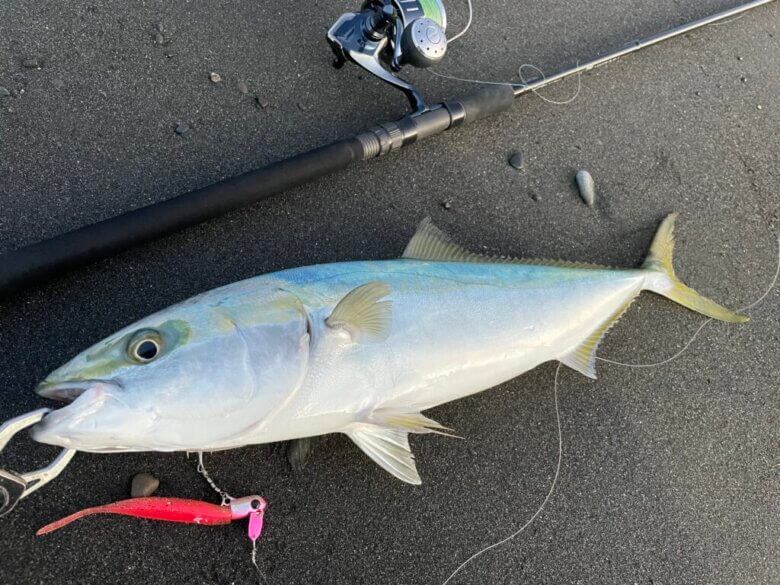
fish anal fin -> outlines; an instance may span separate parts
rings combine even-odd
[[[609,329],[615,325],[638,295],[639,292],[620,305],[616,311],[612,314],[602,323],[579,345],[574,350],[559,358],[560,362],[590,378],[596,379],[596,352],[603,338]]]
[[[450,237],[433,224],[431,218],[425,218],[420,224],[405,249],[402,258],[429,261],[437,261],[510,264],[537,265],[567,268],[592,269],[603,269],[608,267],[590,263],[560,260],[542,259],[528,259],[482,254],[471,252],[453,241]]]
[[[388,300],[381,300],[392,292],[388,284],[381,282],[370,282],[352,290],[341,299],[325,322],[330,328],[346,330],[355,342],[370,341],[383,341],[389,334],[392,317],[392,302]]]

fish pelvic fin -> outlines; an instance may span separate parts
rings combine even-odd
[[[658,229],[652,243],[647,257],[641,268],[655,273],[656,278],[649,278],[646,286],[651,291],[666,297],[691,310],[718,320],[736,323],[743,323],[749,321],[749,317],[738,314],[701,295],[697,292],[680,281],[676,275],[673,268],[674,224],[679,214],[673,213],[665,218]]]
[[[374,341],[384,341],[389,334],[392,320],[392,301],[382,299],[390,294],[391,290],[388,284],[381,282],[370,282],[352,290],[343,297],[326,320],[326,324],[333,329],[345,329],[355,342]]]
[[[416,468],[415,462],[408,443],[408,434],[413,433],[422,434],[433,433],[451,436],[447,431],[451,430],[417,412],[408,412],[396,409],[379,409],[371,413],[364,421],[355,423],[344,431],[357,445],[368,456],[381,467],[402,481],[415,485],[421,484],[421,480]]]
[[[415,485],[421,484],[421,480],[416,468],[413,455],[410,450],[408,439],[408,432],[392,428],[387,428],[367,423],[357,423],[345,432],[365,454],[381,467],[399,479],[407,483]]]

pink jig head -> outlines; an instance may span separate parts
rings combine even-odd
[[[229,504],[231,515],[231,520],[241,519],[249,517],[248,536],[254,544],[261,535],[263,526],[264,514],[267,507],[266,501],[260,496],[254,495],[230,500]]]

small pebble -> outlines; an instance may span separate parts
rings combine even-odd
[[[747,82],[747,78],[745,76],[743,76],[739,78],[742,83],[746,83]]]
[[[589,172],[585,170],[580,170],[576,175],[576,182],[583,200],[588,206],[593,206],[595,201],[595,188],[593,179]]]
[[[182,135],[189,131],[190,129],[189,125],[188,125],[184,123],[181,123],[176,126],[175,130],[176,134],[181,135]]]
[[[532,192],[531,195],[532,200],[535,202],[540,202],[541,200],[541,199],[540,195],[534,192]]]
[[[4,87],[0,86],[0,98],[9,97],[10,95],[10,91]]]
[[[509,160],[509,164],[516,169],[521,170],[524,168],[524,157],[521,151],[517,151],[510,156]]]
[[[451,200],[445,200],[441,202],[442,207],[447,210],[449,210],[450,209],[452,205]]]
[[[30,69],[41,69],[40,62],[38,58],[27,58],[22,61],[23,67]]]
[[[219,83],[223,80],[220,74],[215,72],[211,72],[209,77],[212,82],[215,83]]]
[[[248,94],[249,90],[248,86],[245,82],[241,81],[237,82],[237,87],[241,94]]]
[[[297,106],[301,111],[305,111],[308,109],[306,105],[303,103],[298,101]]]
[[[162,33],[164,32],[164,28],[162,23],[157,23],[155,29],[156,27],[157,32]]]
[[[762,106],[761,105],[757,105],[757,108],[758,110],[762,110]]]
[[[737,60],[740,61],[744,60],[743,59],[743,57],[741,56],[737,56]]]
[[[269,103],[258,96],[255,97],[255,102],[258,108],[265,109],[270,105]]]
[[[52,85],[58,90],[62,89],[64,86],[64,81],[60,79],[56,79],[52,80]]]
[[[154,40],[155,44],[161,45],[164,44],[165,40],[163,35],[159,32],[156,32],[154,36]]]
[[[138,473],[132,478],[130,496],[134,498],[151,496],[157,489],[160,483],[158,479],[149,473]]]

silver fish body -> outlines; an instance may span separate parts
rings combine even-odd
[[[558,360],[595,378],[595,352],[601,338],[642,290],[651,290],[713,317],[734,321],[746,320],[685,287],[671,270],[672,217],[664,221],[643,268],[622,270],[563,262],[546,263],[485,258],[461,249],[429,223],[424,223],[400,260],[338,263],[287,270],[222,287],[166,309],[116,333],[51,374],[38,389],[44,396],[76,400],[48,416],[32,431],[35,440],[87,451],[207,451],[337,432],[345,432],[377,463],[407,483],[420,483],[408,445],[408,433],[445,432],[446,428],[422,415],[423,410],[493,387],[547,361]]]

